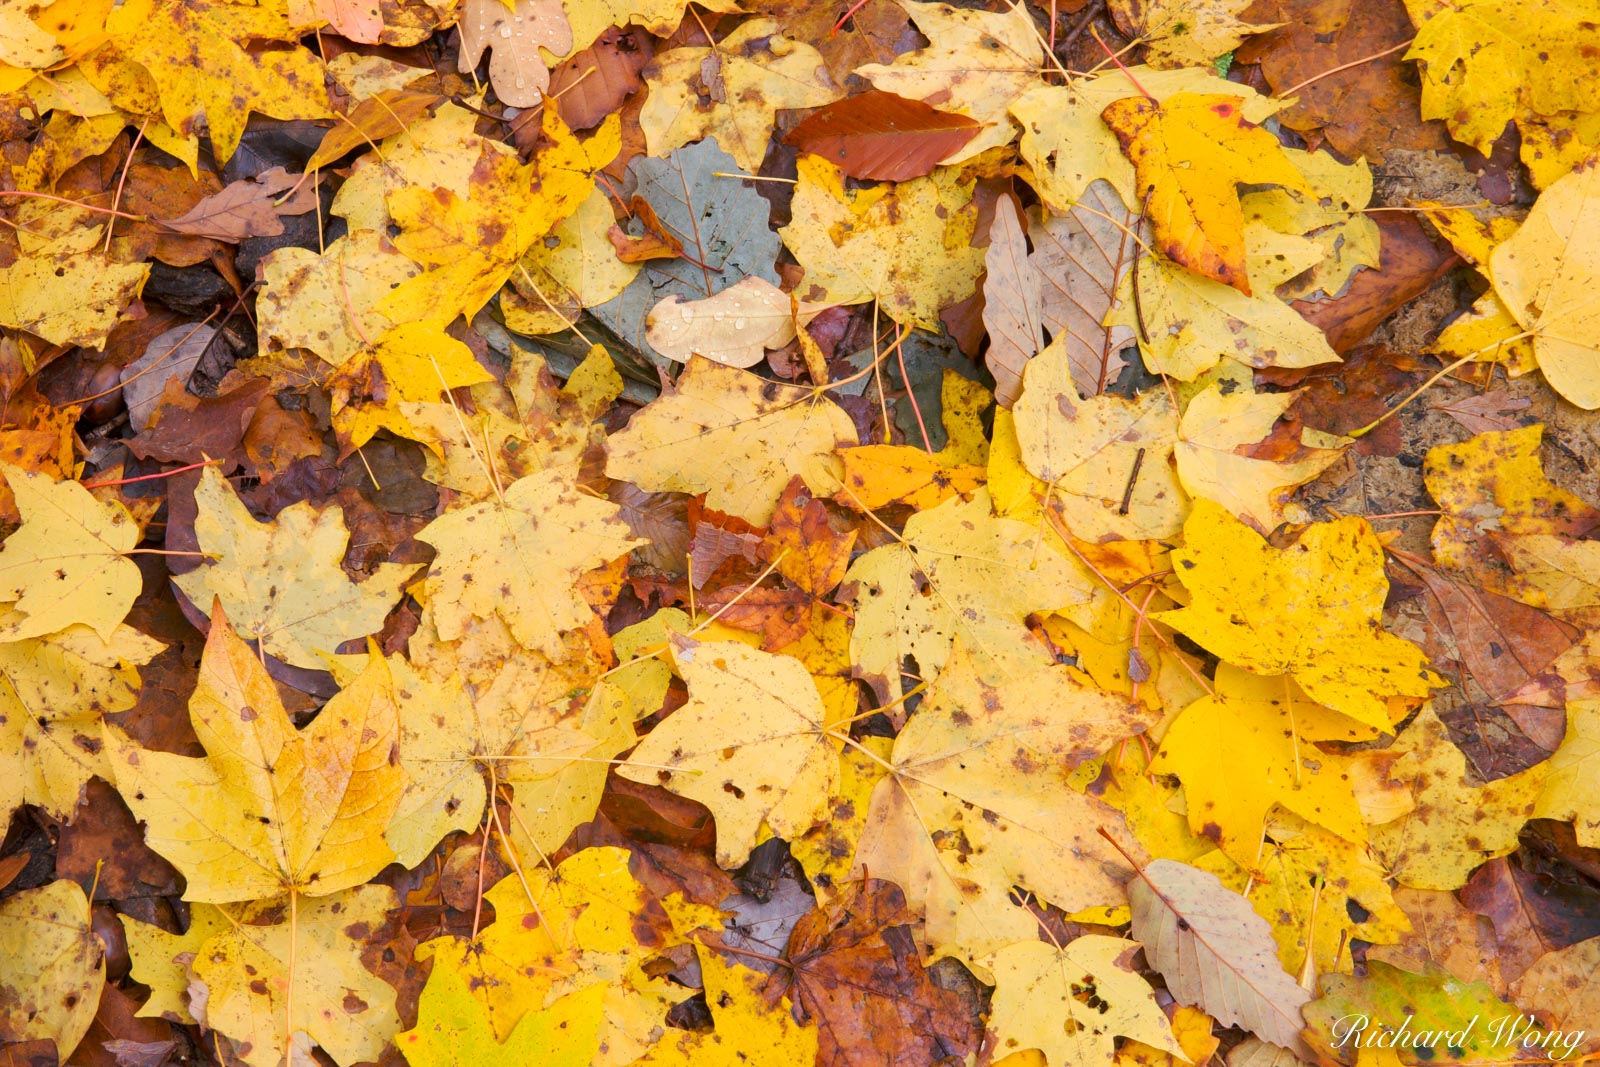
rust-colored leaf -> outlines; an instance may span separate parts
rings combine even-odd
[[[940,111],[922,102],[877,89],[824,106],[805,119],[785,139],[785,143],[827,159],[853,178],[900,181],[927,175],[939,161],[967,144],[983,126],[968,116]]]

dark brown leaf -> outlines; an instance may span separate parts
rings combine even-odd
[[[929,1065],[960,1058],[977,1049],[982,1033],[974,1007],[956,993],[933,984],[904,925],[910,922],[902,890],[891,882],[873,879],[844,884],[838,900],[799,919],[787,947],[791,971],[776,971],[767,988],[773,995],[790,994],[818,1025],[818,1067],[876,1067],[883,1064]]]

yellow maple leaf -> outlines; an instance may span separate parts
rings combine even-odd
[[[840,97],[820,54],[811,45],[784,37],[776,19],[752,18],[711,47],[677,47],[661,54],[647,80],[649,92],[639,116],[650,156],[663,157],[672,150],[710,135],[748,172],[759,170],[773,136],[776,110],[820,107]],[[716,72],[708,86],[705,63],[713,64]]]
[[[117,627],[106,641],[86,627],[76,626],[44,637],[0,644],[0,818],[7,818],[24,803],[35,804],[58,819],[72,819],[84,787],[94,775],[109,779],[112,774],[101,750],[101,716],[133,707],[140,679],[134,665],[147,663],[163,646],[126,626]]]
[[[1366,520],[1352,517],[1308,526],[1295,546],[1278,550],[1215,503],[1198,499],[1184,527],[1184,546],[1172,553],[1177,575],[1192,596],[1188,606],[1154,616],[1229,662],[1261,675],[1291,674],[1312,699],[1381,730],[1389,729],[1388,696],[1423,697],[1444,682],[1430,670],[1420,648],[1379,628],[1387,587],[1380,544]]]
[[[984,249],[972,247],[978,208],[972,201],[973,181],[954,168],[940,168],[928,176],[862,190],[844,190],[842,172],[821,156],[805,154],[798,161],[799,182],[794,193],[792,222],[778,231],[807,273],[796,293],[801,299],[817,303],[852,304],[875,300],[896,321],[938,331],[940,309],[972,294],[984,261]]]
[[[1242,96],[1241,110],[1246,120],[1259,124],[1283,105],[1241,84],[1225,80],[1209,65],[1161,71],[1144,65],[1073,79],[1069,85],[1045,85],[1030,79],[1030,88],[1010,104],[1009,112],[1024,127],[1018,148],[1029,170],[1024,173],[1046,206],[1057,216],[1067,215],[1096,179],[1110,182],[1123,204],[1137,209],[1143,200],[1136,192],[1135,170],[1100,116],[1105,107],[1128,96],[1130,76],[1159,102],[1179,93],[1224,93]]]
[[[904,691],[901,674],[910,658],[924,679],[943,669],[958,635],[972,656],[1008,672],[1051,660],[1049,652],[1025,627],[1026,615],[1088,602],[1094,587],[1088,574],[1041,539],[1040,527],[993,515],[989,491],[980,489],[967,500],[952,498],[907,520],[902,540],[869,551],[856,559],[844,579],[855,617],[850,656],[886,704],[898,699]]]
[[[377,1059],[400,1028],[395,989],[367,968],[362,957],[371,947],[367,939],[381,933],[389,913],[401,905],[393,888],[381,885],[359,885],[347,891],[298,902],[292,922],[280,900],[253,901],[228,909],[195,903],[187,932],[179,936],[129,918],[125,925],[134,969],[152,989],[152,998],[138,1014],[158,1017],[165,1011],[181,1022],[201,1022],[210,1031],[232,1040],[232,1052],[250,1067],[280,1067],[286,1056],[284,1024],[292,993],[295,1056],[306,1056],[309,1037],[341,1067]]]
[[[1238,16],[1251,6],[1251,0],[1112,0],[1111,10],[1120,28],[1143,41],[1146,48],[1146,62],[1159,68],[1206,67],[1219,57],[1233,51],[1247,35],[1264,32],[1282,24],[1253,24],[1245,22]]]
[[[856,432],[849,416],[818,390],[782,385],[742,370],[703,359],[692,359],[672,391],[664,393],[631,419],[626,429],[608,438],[606,472],[610,477],[633,482],[644,490],[706,493],[706,505],[764,527],[771,519],[784,486],[797,474],[815,494],[832,495],[840,486],[838,459],[832,454],[839,444],[856,444]]]
[[[258,299],[261,337],[286,347],[308,349],[334,366],[344,363],[398,322],[414,320],[419,309],[393,320],[375,310],[376,303],[396,286],[420,272],[420,268],[400,252],[377,230],[353,229],[318,253],[292,246],[275,250],[259,264],[264,286]]]
[[[1314,954],[1315,974],[1351,971],[1350,940],[1355,937],[1378,945],[1398,943],[1410,930],[1410,921],[1395,901],[1384,865],[1367,845],[1353,843],[1286,812],[1276,812],[1266,821],[1266,836],[1248,865],[1236,864],[1220,849],[1186,861],[1217,876],[1228,889],[1247,894],[1252,907],[1270,925],[1280,963],[1289,974],[1303,974],[1309,953]]]
[[[582,573],[621,557],[645,542],[631,538],[615,504],[579,491],[575,463],[542,470],[511,483],[499,497],[445,513],[416,534],[417,538],[434,546],[438,553],[426,577],[426,596],[434,611],[440,637],[448,641],[460,637],[471,618],[501,617],[519,643],[554,659],[562,655],[560,632],[582,626],[593,613],[572,585]]]
[[[419,999],[417,1027],[396,1035],[394,1043],[412,1067],[486,1067],[493,1064],[539,1064],[543,1067],[590,1067],[597,1053],[604,985],[599,983],[563,997],[541,1010],[528,1011],[517,1023],[503,1043],[496,1038],[483,1006],[473,998],[465,978],[453,961],[441,959],[433,969]]]
[[[606,234],[615,221],[608,195],[597,185],[571,215],[556,225],[545,239],[535,241],[521,259],[499,301],[507,328],[526,335],[557,333],[567,328],[583,309],[605,303],[621,293],[641,270],[639,263],[623,263]]]
[[[1508,854],[1517,847],[1519,831],[1536,810],[1536,804],[1550,771],[1550,763],[1542,763],[1511,776],[1481,785],[1468,769],[1467,761],[1429,705],[1401,733],[1391,751],[1401,754],[1389,774],[1404,784],[1417,802],[1413,809],[1399,818],[1370,828],[1371,847],[1388,866],[1388,873],[1403,885],[1420,889],[1453,890],[1461,888],[1474,868],[1495,857]]]
[[[929,46],[898,56],[892,64],[865,64],[855,71],[877,88],[969,116],[985,124],[985,129],[942,162],[957,163],[1011,141],[1016,129],[1006,111],[1011,101],[1037,81],[1037,73],[1045,59],[1042,40],[1026,10],[1018,8],[996,13],[955,7],[945,3],[896,0],[929,41]]]
[[[669,637],[674,663],[689,688],[689,701],[653,730],[617,772],[630,780],[657,784],[707,805],[717,820],[717,861],[728,870],[744,865],[763,825],[787,841],[810,829],[821,817],[839,781],[838,750],[841,743],[826,733],[823,703],[804,665],[792,657],[762,652],[736,642],[700,642],[675,634]]]
[[[1445,5],[1426,0],[1404,0],[1418,33],[1404,58],[1422,62],[1421,114],[1424,119],[1445,119],[1453,137],[1487,154],[1510,120],[1530,114],[1549,116],[1564,112],[1594,112],[1600,109],[1600,87],[1586,74],[1594,63],[1587,53],[1598,11],[1585,0],[1458,0]]]
[[[1078,537],[1096,541],[1153,539],[1171,536],[1180,529],[1189,503],[1172,463],[1178,423],[1167,390],[1153,387],[1132,400],[1108,393],[1081,399],[1072,378],[1069,353],[1060,336],[1025,365],[1022,395],[1012,407],[1014,423],[1023,462],[1031,473],[1049,485],[1050,499],[1060,502],[1067,524]]]
[[[769,997],[762,990],[767,977],[761,972],[730,962],[713,949],[697,943],[701,974],[715,1028],[705,1033],[668,1030],[661,1040],[636,1062],[637,1067],[745,1067],[752,1064],[791,1065],[805,1067],[816,1062],[818,1045],[816,1023],[797,1023],[788,997],[780,997],[775,1005],[769,1005]]]
[[[952,955],[974,965],[1006,944],[1035,937],[1037,926],[1032,913],[1018,904],[1012,888],[1018,886],[1068,912],[1125,902],[1117,853],[1093,829],[1117,824],[1114,809],[1073,789],[1066,780],[1073,767],[1116,737],[1132,734],[1155,717],[1125,701],[1073,683],[1066,667],[1040,667],[997,685],[986,679],[983,664],[959,647],[896,739],[888,772],[873,791],[869,817],[856,854],[855,870],[897,882],[925,920],[924,941],[933,957]]]
[[[1431,532],[1433,555],[1442,568],[1468,573],[1488,590],[1516,597],[1528,595],[1531,585],[1508,569],[1503,551],[1486,533],[1513,544],[1531,535],[1557,535],[1576,538],[1586,534],[1600,519],[1600,512],[1580,497],[1556,485],[1544,473],[1541,457],[1542,423],[1511,430],[1486,432],[1461,443],[1435,446],[1425,456],[1423,470],[1425,486],[1442,511]]]
[[[1216,692],[1189,705],[1167,729],[1150,769],[1153,774],[1175,774],[1184,785],[1189,825],[1194,832],[1214,840],[1230,858],[1246,868],[1256,863],[1266,819],[1274,805],[1280,805],[1356,843],[1366,841],[1365,823],[1350,784],[1345,759],[1318,750],[1311,740],[1328,735],[1319,720],[1341,718],[1298,696],[1287,678],[1262,678],[1223,663],[1216,675]]]
[[[80,885],[63,879],[15,893],[0,903],[0,1039],[8,1043],[41,1040],[53,1043],[58,1061],[67,1061],[93,1023],[105,980],[104,945],[90,925],[91,905]]]
[[[406,316],[408,309],[424,308],[424,320],[444,326],[459,313],[470,319],[503,286],[531,245],[579,207],[593,189],[592,172],[609,163],[621,146],[620,119],[613,115],[590,140],[580,143],[553,108],[544,109],[542,130],[546,145],[528,165],[483,141],[464,193],[426,183],[405,186],[389,193],[385,201],[392,220],[403,231],[393,241],[398,250],[427,269],[389,292],[376,305],[380,312],[393,317]]]
[[[1568,400],[1586,409],[1600,408],[1600,311],[1593,294],[1600,281],[1600,163],[1588,162],[1545,189],[1518,230],[1495,248],[1489,258],[1489,272],[1503,305],[1531,337],[1534,356],[1550,386]]]
[[[382,836],[399,800],[406,776],[398,765],[396,714],[390,676],[381,657],[373,657],[366,672],[336,695],[306,729],[296,732],[260,659],[230,628],[220,609],[216,607],[190,704],[191,721],[209,756],[197,759],[143,748],[116,728],[105,729],[106,751],[119,789],[135,816],[147,825],[146,842],[186,875],[185,900],[216,903],[300,895],[321,896],[364,883],[394,858]]]
[[[263,650],[295,666],[318,669],[325,666],[319,654],[334,652],[342,642],[375,634],[401,595],[401,587],[417,569],[413,564],[380,564],[364,582],[352,582],[341,565],[349,539],[341,507],[318,508],[306,500],[282,509],[271,522],[258,522],[215,467],[208,467],[194,493],[198,511],[194,529],[201,548],[215,561],[173,579],[181,590],[201,609],[217,599],[239,632],[261,642]]]
[[[108,263],[91,255],[60,253],[24,257],[0,269],[0,326],[26,330],[53,344],[78,345],[100,350],[123,312],[140,293],[150,270],[148,263]]]
[[[408,648],[409,658],[390,656],[399,721],[401,766],[410,777],[385,836],[401,864],[414,868],[452,830],[470,831],[481,823],[488,794],[484,773],[514,790],[513,842],[530,833],[535,838],[529,856],[555,851],[578,823],[593,817],[610,758],[635,740],[613,684],[599,681],[605,666],[585,641],[569,641],[562,662],[554,663],[517,645],[498,618],[471,621],[461,639],[449,645],[438,638],[431,607],[426,609]]]
[[[591,1067],[623,1067],[636,1061],[662,1033],[667,1011],[694,992],[660,974],[654,977],[642,967],[655,954],[686,942],[668,923],[648,921],[661,913],[629,871],[629,852],[619,848],[586,848],[551,868],[543,865],[526,871],[526,881],[513,873],[485,893],[484,900],[494,907],[495,921],[472,939],[443,937],[418,947],[418,959],[432,958],[435,967],[448,966],[466,978],[473,996],[486,1013],[496,1039],[505,1042],[529,1010],[598,984],[603,987],[599,1035],[601,1050]]]
[[[493,380],[493,376],[477,362],[469,348],[432,323],[410,323],[391,329],[377,339],[375,346],[357,352],[342,364],[329,381],[334,428],[346,442],[343,450],[345,455],[369,441],[380,428],[410,439],[418,439],[419,431],[411,425],[398,405],[409,402],[437,402],[442,392]]]
[[[1263,285],[1261,293],[1249,297],[1237,289],[1192,272],[1158,255],[1141,257],[1137,271],[1139,299],[1137,308],[1133,299],[1134,271],[1126,276],[1111,322],[1132,327],[1142,324],[1140,349],[1150,372],[1191,381],[1226,357],[1248,366],[1296,368],[1339,361],[1324,333]],[[1250,270],[1259,277],[1261,261],[1246,244]]]
[[[1592,700],[1570,702],[1567,707],[1568,728],[1560,746],[1548,762],[1548,776],[1536,803],[1534,817],[1572,821],[1578,843],[1586,847],[1600,847],[1600,800],[1595,791],[1596,772],[1600,769],[1600,704]]]
[[[155,81],[161,116],[169,127],[185,138],[209,132],[219,163],[232,157],[251,111],[281,119],[318,119],[330,116],[321,62],[310,49],[246,50],[244,41],[294,41],[285,0],[254,5],[215,0],[133,0],[115,7],[106,21],[110,57],[135,64],[97,68],[111,77],[97,79],[95,70],[89,73],[98,88],[116,101],[120,93],[138,93],[143,89],[134,82],[140,71]]]
[[[1138,944],[1119,938],[1086,934],[1060,947],[1036,940],[1016,942],[997,951],[989,965],[996,983],[988,1024],[997,1053],[1037,1048],[1054,1067],[1085,1067],[1113,1062],[1116,1036],[1131,1038],[1180,1056],[1183,1052],[1149,985],[1133,969],[1128,958],[1138,951]]]
[[[127,509],[116,503],[103,504],[75,481],[61,481],[0,462],[0,468],[15,497],[23,524],[0,546],[0,642],[36,638],[80,624],[92,629],[107,642],[126,616],[143,584],[138,567],[126,556],[140,541],[139,527]]]
[[[1239,389],[1227,395],[1214,384],[1190,400],[1180,423],[1174,453],[1178,478],[1191,496],[1209,498],[1261,532],[1271,531],[1284,520],[1289,492],[1315,477],[1342,456],[1341,449],[1314,449],[1303,458],[1283,463],[1240,455],[1238,449],[1261,441],[1299,396],[1298,392],[1259,394]]]
[[[1251,290],[1242,236],[1244,218],[1237,191],[1238,184],[1274,184],[1309,192],[1304,176],[1285,158],[1276,137],[1244,120],[1241,97],[1179,93],[1159,103],[1143,97],[1126,98],[1107,105],[1101,116],[1118,138],[1136,171],[1139,185],[1133,203],[1141,203],[1154,229],[1155,243],[1168,259],[1250,296]]]

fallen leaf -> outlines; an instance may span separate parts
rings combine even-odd
[[[1208,499],[1221,504],[1237,517],[1263,533],[1275,529],[1284,516],[1285,502],[1294,489],[1318,476],[1344,454],[1341,448],[1310,448],[1308,456],[1281,463],[1239,454],[1241,449],[1264,440],[1298,397],[1297,393],[1262,394],[1239,391],[1227,394],[1214,385],[1191,399],[1180,422],[1174,454],[1178,479],[1190,497]]]
[[[1468,0],[1446,8],[1421,0],[1404,0],[1418,34],[1404,58],[1421,62],[1423,70],[1421,102],[1423,118],[1444,118],[1453,137],[1487,155],[1509,121],[1533,113],[1549,116],[1564,111],[1600,111],[1600,88],[1572,73],[1587,69],[1588,60],[1582,50],[1587,39],[1584,24],[1592,15],[1583,4],[1569,5],[1558,0],[1540,0],[1531,7],[1494,0]]]
[[[664,232],[683,249],[683,257],[652,261],[617,297],[587,310],[621,339],[648,356],[652,352],[645,338],[645,321],[651,309],[673,293],[691,301],[705,299],[751,275],[777,285],[779,278],[772,265],[782,243],[766,226],[771,206],[749,183],[717,175],[739,172],[736,162],[710,138],[655,159],[641,155],[630,164],[620,192],[631,201],[637,198],[650,205]],[[645,226],[637,218],[628,224],[635,237]]]
[[[1040,214],[1031,218],[1028,235],[1033,248],[1028,261],[1042,279],[1040,313],[1053,341],[1062,337],[1074,379],[1091,396],[1103,394],[1125,364],[1120,351],[1135,340],[1132,326],[1108,322],[1139,246],[1137,236],[1141,221],[1124,205],[1110,183],[1096,179],[1064,216]]]
[[[91,776],[110,778],[110,769],[101,752],[101,724],[104,714],[127,710],[135,705],[139,684],[137,666],[148,663],[162,646],[129,627],[119,626],[106,641],[86,627],[74,626],[42,638],[0,643],[0,753],[5,753],[0,784],[0,814],[10,818],[24,803],[33,804],[57,818],[70,819]]]
[[[1066,706],[1033,701],[1028,683],[997,687],[984,679],[993,661],[957,646],[918,710],[896,737],[888,771],[873,790],[869,816],[856,855],[855,870],[890,879],[905,888],[915,913],[923,917],[928,959],[954,955],[973,967],[1013,942],[1033,939],[1038,928],[1034,913],[1019,905],[1015,886],[1068,912],[1123,902],[1116,853],[1090,827],[1116,824],[1115,810],[1065,784],[1076,761],[1139,723],[1141,712],[1118,700],[1073,686],[1063,668],[1030,671],[1034,684],[1047,677]]]
[[[846,592],[855,615],[850,657],[886,705],[903,696],[902,673],[909,668],[926,680],[945,668],[956,639],[984,665],[1012,671],[1049,661],[1049,654],[1024,625],[1029,613],[1061,609],[1090,600],[1092,589],[1088,575],[1042,540],[1040,528],[994,515],[989,490],[979,489],[968,499],[954,498],[910,518],[897,542],[870,550],[856,559],[846,576]]]
[[[867,64],[855,72],[881,90],[962,114],[986,126],[984,130],[938,162],[949,164],[960,163],[988,149],[1011,141],[1016,129],[1007,111],[1008,105],[1033,83],[1044,56],[1041,39],[1025,9],[1015,8],[999,13],[959,9],[943,3],[895,0],[929,41],[928,46],[897,57],[892,64]]]
[[[512,107],[531,107],[541,103],[549,86],[550,72],[540,54],[541,47],[560,57],[570,51],[574,42],[571,28],[558,0],[517,0],[513,6],[494,0],[463,0],[460,19],[461,45],[458,68],[463,74],[476,69],[486,49],[491,51],[489,74],[497,96]]]
[[[827,159],[851,178],[900,181],[928,175],[937,163],[959,150],[979,132],[981,124],[968,116],[937,110],[918,100],[910,100],[882,90],[872,90],[825,105],[808,116],[785,137],[785,143]]]
[[[519,643],[555,659],[561,655],[560,632],[584,626],[591,610],[571,585],[581,574],[626,554],[641,542],[629,537],[614,505],[579,492],[575,467],[558,465],[517,480],[494,499],[445,513],[416,535],[438,550],[425,582],[441,638],[458,639],[472,619],[502,618]]]
[[[218,161],[226,162],[235,152],[251,111],[281,119],[321,119],[329,115],[321,62],[305,50],[246,51],[241,43],[244,39],[286,41],[297,37],[288,21],[286,5],[246,7],[225,2],[179,3],[174,0],[140,0],[114,7],[104,25],[110,39],[105,58],[110,62],[89,73],[91,82],[112,96],[141,75],[154,81],[154,93],[145,105],[182,138],[196,137],[202,129],[209,131]]]
[[[326,666],[319,654],[333,653],[341,643],[376,633],[417,567],[406,564],[384,564],[362,582],[354,583],[341,567],[350,535],[339,507],[319,508],[304,500],[283,510],[269,523],[258,522],[222,476],[212,467],[205,469],[194,497],[199,510],[194,529],[202,550],[214,561],[174,579],[198,609],[218,600],[239,632],[260,643],[263,651],[295,666],[321,670]],[[260,567],[263,559],[296,561],[288,572],[277,573]]]
[[[658,53],[645,78],[650,90],[639,116],[651,156],[661,156],[693,141],[712,136],[734,159],[741,170],[758,171],[772,137],[776,110],[812,108],[831,102],[839,95],[819,55],[810,44],[784,37],[776,20],[758,17],[746,21],[712,47],[678,47]],[[714,84],[707,84],[705,64],[715,67]]]
[[[1593,339],[1600,323],[1591,294],[1600,271],[1600,241],[1595,238],[1596,219],[1600,219],[1600,166],[1583,165],[1550,186],[1536,202],[1523,224],[1491,253],[1489,264],[1496,292],[1515,319],[1531,337],[1535,357],[1550,386],[1572,403],[1589,410],[1600,406],[1600,387],[1595,386],[1600,350]]]
[[[0,468],[15,497],[22,523],[0,550],[0,642],[38,638],[79,624],[94,630],[103,642],[109,642],[131,608],[143,582],[137,566],[128,556],[140,539],[140,530],[127,509],[118,504],[102,504],[76,481],[56,481],[47,474],[34,474],[0,462]]]
[[[1149,986],[1138,975],[1128,962],[1139,946],[1119,938],[1088,934],[1059,947],[1035,940],[1018,942],[995,952],[991,965],[996,986],[988,1023],[997,1051],[1039,1050],[1047,1063],[1061,1067],[1113,1062],[1116,1036],[1124,1037],[1182,1056],[1182,1051]]]
[[[807,831],[818,819],[838,780],[837,742],[824,729],[823,705],[803,665],[791,657],[770,655],[735,642],[700,642],[673,634],[669,639],[674,664],[689,688],[689,700],[635,750],[617,773],[635,781],[653,783],[705,804],[717,819],[717,857],[719,865],[731,869],[744,864],[763,824],[787,840]],[[758,693],[756,715],[747,702]]]
[[[1291,674],[1312,699],[1383,731],[1391,726],[1386,700],[1394,695],[1420,699],[1444,683],[1429,669],[1419,648],[1379,628],[1386,588],[1380,544],[1365,519],[1350,518],[1309,526],[1291,549],[1275,548],[1212,502],[1197,499],[1184,528],[1185,546],[1172,555],[1179,577],[1192,596],[1189,606],[1155,616],[1231,663],[1262,675]]]
[[[978,212],[972,201],[973,184],[954,169],[936,170],[931,176],[864,190],[845,190],[841,172],[819,156],[805,155],[798,162],[799,181],[792,203],[792,221],[778,232],[807,273],[795,294],[807,302],[851,304],[874,300],[890,318],[915,326],[937,330],[939,309],[972,293],[984,250],[971,247]]]
[[[470,994],[465,977],[444,960],[434,968],[420,998],[417,1027],[396,1035],[395,1042],[411,1067],[436,1067],[478,1065],[495,1062],[548,1064],[552,1067],[589,1067],[597,1051],[603,984],[563,997],[542,1010],[530,1011],[520,1019],[504,1042],[497,1040],[481,1006]]]
[[[1029,472],[1050,486],[1046,497],[1058,502],[1067,524],[1076,536],[1093,541],[1150,539],[1172,536],[1182,527],[1188,499],[1179,484],[1172,458],[1178,428],[1168,392],[1155,387],[1130,400],[1110,393],[1079,400],[1064,342],[1057,340],[1029,363],[1021,396],[1012,410],[1021,457]]]
[[[76,882],[60,880],[13,894],[0,903],[0,1040],[9,1043],[43,1039],[52,1043],[61,1062],[71,1056],[93,1022],[105,978],[104,946],[90,926],[90,903]]]
[[[315,184],[305,187],[307,195],[297,195],[301,186],[297,178],[278,166],[251,179],[238,181],[202,200],[180,217],[158,221],[159,226],[177,233],[208,237],[235,244],[251,236],[273,236],[283,233],[282,214],[301,214],[317,205]]]
[[[1257,1036],[1308,1060],[1313,1056],[1301,1037],[1301,1009],[1311,998],[1279,964],[1267,922],[1254,913],[1244,898],[1225,889],[1211,874],[1171,860],[1153,859],[1128,885],[1134,937],[1142,943],[1151,966],[1162,975],[1177,1001],[1198,1006],[1225,1025],[1241,1025]]]
[[[1355,1063],[1358,1053],[1354,1040],[1337,1041],[1333,1033],[1338,1020],[1364,1016],[1371,1020],[1389,1018],[1399,1009],[1399,1018],[1412,1018],[1412,1032],[1458,1036],[1451,1044],[1467,1062],[1480,1060],[1511,1061],[1543,1059],[1544,1053],[1504,1040],[1510,1030],[1503,1021],[1497,1029],[1494,1023],[1521,1015],[1482,982],[1463,983],[1446,974],[1416,974],[1376,961],[1369,963],[1365,978],[1336,974],[1323,977],[1320,997],[1304,1007],[1308,1038],[1314,1038],[1325,1062]],[[1433,1044],[1400,1045],[1393,1051],[1399,1063],[1413,1064],[1429,1062],[1436,1053]],[[1481,1020],[1481,1026],[1472,1025],[1472,1019]]]
[[[678,294],[669,295],[652,309],[645,322],[647,338],[656,352],[679,363],[687,363],[694,354],[731,367],[748,368],[762,361],[768,349],[778,349],[795,339],[795,321],[788,295],[760,277],[750,276],[702,301],[683,303]]]
[[[1110,10],[1120,30],[1144,43],[1146,61],[1157,68],[1205,66],[1221,55],[1233,52],[1248,35],[1276,28],[1273,24],[1251,24],[1240,19],[1253,0],[1112,0]]]
[[[706,505],[762,527],[770,520],[783,487],[798,475],[815,494],[831,495],[840,484],[834,448],[856,443],[856,432],[848,416],[823,395],[808,389],[782,385],[705,359],[692,360],[674,388],[643,409],[624,430],[607,439],[607,476],[632,482],[645,490],[706,493]]]
[[[1153,228],[1155,241],[1166,258],[1250,296],[1251,290],[1242,240],[1243,218],[1236,187],[1240,184],[1275,184],[1297,190],[1309,190],[1304,177],[1286,160],[1275,137],[1244,120],[1240,97],[1179,93],[1159,103],[1138,96],[1107,104],[1102,117],[1119,139],[1138,176],[1139,200]]]
[[[78,253],[21,258],[0,268],[0,326],[26,330],[53,344],[79,345],[101,350],[113,327],[142,290],[151,268],[143,263],[108,264]]]
[[[1416,807],[1405,816],[1370,828],[1371,845],[1401,885],[1422,889],[1453,890],[1462,886],[1475,866],[1516,849],[1518,833],[1533,811],[1550,769],[1544,763],[1512,776],[1482,785],[1469,771],[1466,760],[1435,713],[1427,707],[1399,736],[1391,750],[1400,754],[1388,774],[1405,785],[1416,799]]]

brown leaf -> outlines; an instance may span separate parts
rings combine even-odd
[[[1581,632],[1533,607],[1446,576],[1415,555],[1391,548],[1391,555],[1422,580],[1430,598],[1430,617],[1446,647],[1426,649],[1437,665],[1442,657],[1455,659],[1496,703],[1506,698],[1532,680],[1575,643]]]
[[[594,128],[643,85],[641,72],[654,56],[653,39],[641,28],[611,26],[591,46],[572,55],[552,71],[549,89],[561,118],[574,131]]]
[[[1026,238],[1019,217],[1020,208],[1014,198],[1007,197],[997,208],[989,233],[989,244],[985,260],[987,272],[983,286],[984,300],[983,321],[990,339],[985,361],[996,382],[995,395],[998,405],[1009,408],[1021,395],[1024,368],[1043,343],[1041,303],[1042,279],[1028,258]]]
[[[1028,260],[1042,281],[1040,315],[1053,340],[1063,335],[1074,378],[1081,391],[1093,396],[1104,392],[1126,363],[1119,351],[1133,339],[1133,331],[1125,326],[1105,327],[1103,323],[1114,302],[1120,279],[1126,274],[1139,247],[1134,236],[1140,224],[1108,181],[1095,180],[1065,216],[1036,220],[1028,232],[1034,249]]]
[[[1442,251],[1413,215],[1387,212],[1376,215],[1381,235],[1380,269],[1358,271],[1352,278],[1349,286],[1340,297],[1319,301],[1298,300],[1291,305],[1311,323],[1322,329],[1334,351],[1342,354],[1365,342],[1375,328],[1404,304],[1426,290],[1458,261],[1453,252]]]
[[[1311,133],[1319,130],[1344,156],[1382,162],[1386,151],[1397,149],[1440,150],[1449,144],[1441,123],[1421,121],[1419,88],[1412,64],[1404,60],[1404,47],[1415,33],[1401,0],[1259,0],[1245,14],[1246,21],[1284,23],[1278,28],[1247,41],[1235,54],[1240,63],[1259,63],[1270,86],[1280,95],[1292,88],[1295,102],[1278,116],[1291,129]]]
[[[828,159],[852,178],[899,181],[927,175],[940,160],[961,148],[977,134],[982,124],[967,116],[940,111],[924,103],[877,89],[826,105],[810,115],[784,138],[785,143]]]
[[[191,463],[208,458],[225,460],[225,470],[237,469],[247,461],[243,446],[243,436],[269,386],[268,380],[256,378],[237,383],[228,393],[212,398],[201,398],[190,395],[177,380],[169,379],[148,429],[127,443],[130,450],[141,459],[154,459],[162,462]]]
[[[198,203],[181,217],[158,221],[161,226],[174,233],[213,238],[235,244],[251,236],[276,236],[283,232],[282,214],[303,214],[317,205],[316,183],[302,184],[303,176],[290,175],[283,167],[275,167],[251,179],[236,181]],[[279,204],[278,199],[292,188],[296,191],[286,202]]]
[[[1557,937],[1547,931],[1551,916],[1558,914],[1558,898],[1551,898],[1542,882],[1511,856],[1493,859],[1475,871],[1460,891],[1460,901],[1465,908],[1490,922],[1504,980],[1513,983],[1542,955],[1582,940],[1575,929],[1567,931],[1568,937]]]
[[[843,885],[834,904],[803,915],[790,937],[787,954],[792,969],[776,971],[768,986],[769,996],[792,995],[818,1025],[818,1067],[874,1067],[881,1064],[934,1064],[975,1051],[982,1035],[974,1004],[966,1002],[958,993],[935,985],[921,963],[914,942],[905,927],[911,920],[901,888],[887,881],[870,879]]]

